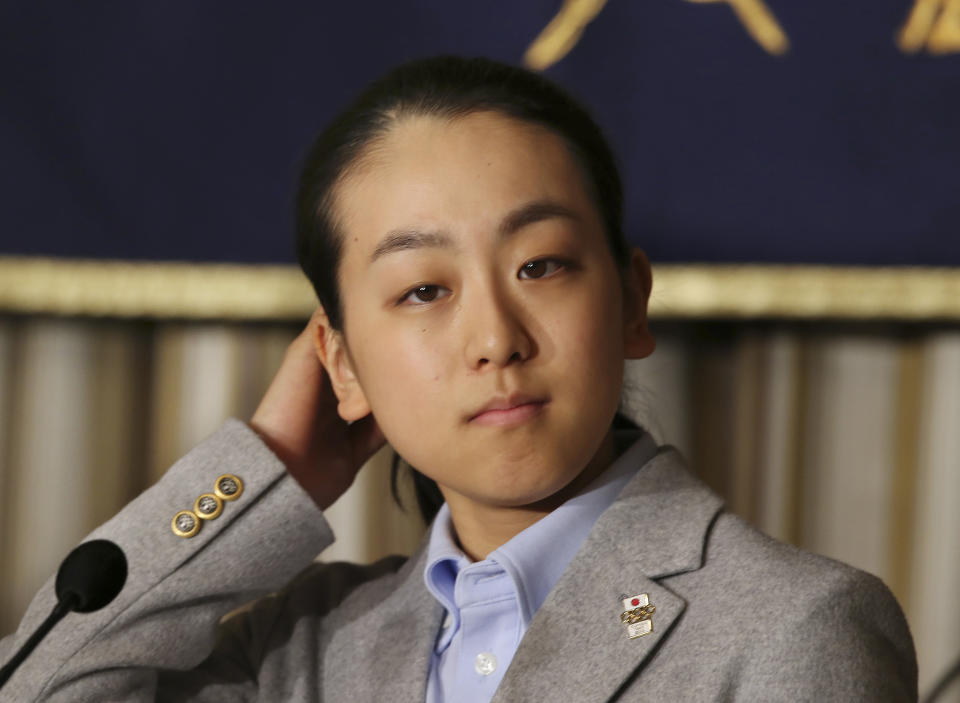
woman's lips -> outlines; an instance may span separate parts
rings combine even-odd
[[[546,401],[534,401],[532,402],[524,403],[508,409],[489,410],[481,413],[472,418],[471,423],[490,426],[508,427],[522,424],[539,414],[546,405]]]

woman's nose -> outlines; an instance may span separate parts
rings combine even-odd
[[[486,366],[502,367],[512,363],[525,361],[533,354],[534,345],[517,306],[505,296],[494,291],[490,291],[471,301],[465,301],[473,310],[463,321],[466,333],[466,362],[471,369],[480,370]]]

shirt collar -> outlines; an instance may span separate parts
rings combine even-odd
[[[610,506],[632,476],[656,454],[657,446],[652,437],[641,428],[614,430],[616,447],[630,446],[604,472],[583,491],[488,555],[487,559],[496,562],[508,573],[515,585],[524,631],[583,543],[597,518]],[[424,577],[428,590],[456,619],[457,615],[453,595],[458,571],[471,562],[458,546],[448,506],[444,503],[431,526]]]
[[[454,588],[457,574],[464,567],[470,564],[470,560],[457,545],[455,534],[447,503],[443,503],[435,518],[430,531],[424,575],[427,588],[434,597],[450,613],[455,613]]]

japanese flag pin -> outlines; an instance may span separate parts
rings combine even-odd
[[[621,599],[624,610],[620,616],[621,623],[626,626],[628,638],[633,639],[649,634],[653,631],[651,618],[656,609],[649,601],[648,594],[643,593],[631,596],[621,595]]]

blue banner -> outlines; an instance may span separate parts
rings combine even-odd
[[[875,0],[868,2],[760,0],[544,0],[465,2],[420,1],[281,2],[45,2],[9,0],[0,7],[0,253],[149,260],[292,262],[292,196],[300,158],[313,136],[366,82],[402,60],[438,53],[481,55],[539,67],[589,105],[620,155],[627,192],[627,232],[656,261],[960,265],[960,4],[947,0]]]

